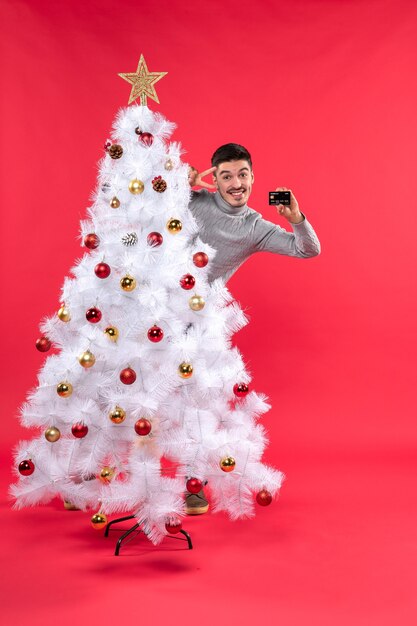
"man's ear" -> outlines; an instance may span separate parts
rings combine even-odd
[[[214,184],[216,188],[218,188],[218,184],[216,175],[213,172],[212,178],[213,176],[213,184]]]
[[[255,177],[254,179],[254,174],[253,169],[251,173],[252,175],[252,185],[254,183]]]

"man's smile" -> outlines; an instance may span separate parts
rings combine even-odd
[[[241,199],[246,191],[247,190],[242,188],[238,190],[233,189],[229,191],[228,190],[228,194],[232,195],[233,198],[237,200]]]

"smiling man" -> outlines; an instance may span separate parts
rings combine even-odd
[[[261,214],[246,205],[251,193],[254,180],[251,157],[247,149],[238,144],[230,143],[217,148],[212,157],[212,168],[200,173],[194,168],[190,168],[189,179],[190,185],[204,187],[198,191],[193,191],[189,207],[198,224],[200,238],[218,251],[212,261],[209,276],[210,282],[220,277],[227,281],[244,261],[254,253],[264,251],[302,258],[314,257],[320,253],[320,243],[312,227],[300,210],[297,200],[292,192],[290,206],[277,205],[277,211],[291,224],[292,232],[264,219]],[[204,176],[213,174],[213,184],[203,181]],[[280,187],[276,190],[288,190],[284,187]],[[216,190],[213,194],[209,189]]]
[[[299,207],[298,203],[292,191],[280,186],[276,191],[290,191],[290,206],[278,205],[276,210],[291,224],[292,232],[264,219],[261,214],[247,206],[254,179],[251,156],[247,150],[239,144],[229,143],[218,148],[212,156],[212,168],[200,173],[194,168],[190,168],[189,179],[191,187],[198,186],[203,188],[198,191],[192,191],[189,207],[198,224],[200,239],[217,250],[216,254],[210,263],[209,282],[221,277],[226,282],[233,275],[240,265],[254,253],[264,251],[301,258],[316,257],[320,252],[320,244],[316,234]],[[186,513],[195,515],[205,513],[208,509],[208,503],[202,490],[199,494],[186,494]],[[207,182],[202,179],[209,174],[213,174],[213,184]],[[216,190],[213,194],[209,189]]]
[[[249,161],[245,159],[241,159],[236,161],[231,161],[219,163],[218,167],[212,167],[213,171],[217,171],[214,175],[220,193],[225,200],[232,206],[243,206],[249,197],[252,189],[252,185],[254,181],[254,175]]]

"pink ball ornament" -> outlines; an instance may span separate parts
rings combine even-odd
[[[148,132],[143,132],[141,133],[140,133],[138,138],[145,146],[149,147],[153,144],[154,138],[152,134]]]
[[[107,263],[101,262],[96,265],[94,271],[97,277],[101,279],[105,279],[109,276],[111,272],[111,268],[110,267]]]
[[[155,325],[149,329],[147,335],[149,340],[155,343],[160,342],[163,338],[164,334],[162,329]]]
[[[186,488],[189,493],[196,494],[200,492],[203,487],[203,485],[202,481],[198,479],[193,477],[193,478],[188,479],[186,483]]]
[[[96,307],[92,307],[86,311],[86,319],[91,323],[97,323],[101,320],[102,316],[102,315],[101,311],[97,308]]]
[[[172,534],[176,534],[180,532],[182,529],[182,524],[181,522],[178,518],[177,520],[173,520],[165,524],[165,527],[168,533]]]
[[[31,459],[25,459],[19,463],[18,470],[21,475],[26,476],[32,475],[35,469],[35,466]]]
[[[243,383],[236,383],[233,388],[234,394],[238,397],[242,397],[246,396],[249,391],[249,387],[247,384]]]
[[[134,428],[136,433],[141,436],[145,436],[149,434],[150,433],[152,429],[152,425],[150,421],[145,418],[140,418],[135,424]]]
[[[192,289],[194,286],[196,281],[194,277],[190,274],[186,274],[182,276],[180,280],[180,284],[183,289],[188,290]]]
[[[149,246],[156,247],[161,245],[163,241],[163,237],[161,233],[157,232],[152,232],[148,234],[147,238],[147,242]]]
[[[209,260],[208,256],[206,253],[202,252],[198,252],[193,255],[193,262],[197,267],[201,268],[206,266]]]
[[[267,506],[271,504],[273,498],[271,493],[265,489],[263,489],[257,493],[256,498],[257,503],[261,506]]]
[[[89,429],[88,430],[88,426],[81,422],[74,424],[71,429],[72,434],[75,438],[80,439],[84,438],[87,434]]]
[[[99,237],[94,233],[90,233],[86,235],[85,236],[83,242],[86,247],[90,249],[96,249],[99,245]]]
[[[43,352],[48,352],[51,347],[51,343],[49,339],[45,336],[43,336],[38,339],[37,338],[36,344],[35,344],[38,351]]]
[[[119,375],[120,379],[123,384],[129,385],[133,384],[136,380],[136,372],[131,368],[129,367],[122,370]]]

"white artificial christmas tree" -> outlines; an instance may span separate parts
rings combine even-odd
[[[231,344],[231,336],[248,322],[221,279],[209,283],[209,268],[216,251],[200,240],[195,220],[188,209],[190,194],[187,164],[181,162],[181,145],[167,142],[175,126],[146,106],[146,95],[156,99],[153,84],[162,76],[148,73],[142,56],[137,73],[127,75],[142,103],[120,110],[99,169],[98,184],[86,221],[81,224],[83,243],[89,249],[64,282],[59,311],[40,325],[43,335],[37,342],[38,350],[46,352],[52,344],[56,353],[47,357],[38,377],[38,383],[20,412],[23,426],[40,428],[40,435],[29,442],[21,442],[16,453],[16,472],[20,480],[11,488],[18,507],[45,503],[57,495],[82,509],[100,511],[93,520],[98,528],[106,523],[105,513],[124,512],[134,515],[151,541],[158,543],[183,515],[185,485],[197,492],[207,480],[213,509],[227,511],[232,519],[251,516],[256,502],[268,504],[281,485],[283,474],[261,463],[267,437],[257,419],[270,408],[264,395],[249,390],[250,377],[238,349]]]

